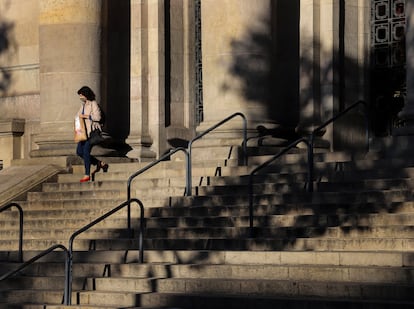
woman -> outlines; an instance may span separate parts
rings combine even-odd
[[[84,86],[79,89],[77,93],[82,103],[77,115],[85,121],[86,132],[88,137],[91,131],[92,127],[100,126],[101,114],[100,109],[95,99],[95,94],[88,86]],[[94,175],[102,169],[106,173],[108,169],[108,164],[98,160],[93,156],[91,156],[91,152],[92,146],[90,145],[89,138],[85,141],[78,142],[77,149],[77,155],[81,157],[84,161],[85,171],[85,175],[79,182],[86,182],[91,180],[91,175],[90,171],[91,165],[96,165],[96,168],[92,174],[92,180],[94,180]]]

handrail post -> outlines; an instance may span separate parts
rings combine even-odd
[[[243,162],[244,166],[247,166],[248,164],[247,144],[247,121],[246,117],[242,114],[240,113],[241,118],[242,116],[243,122],[243,140],[242,144],[243,154]]]
[[[187,177],[188,181],[187,188],[188,192],[185,194],[188,196],[192,196],[192,144],[194,140],[194,139],[190,141],[189,142],[187,150],[188,155],[187,170]]]
[[[370,118],[368,112],[368,108],[366,102],[362,100],[359,100],[345,109],[341,112],[324,123],[312,131],[310,135],[308,160],[309,164],[309,173],[312,177],[312,179],[309,179],[309,192],[313,192],[313,184],[314,162],[314,142],[316,133],[318,132],[341,117],[360,104],[364,106],[365,134],[366,135],[365,142],[366,152],[370,151],[369,150],[370,128]]]
[[[361,101],[364,107],[365,124],[365,128],[366,132],[365,131],[366,137],[366,152],[369,152],[370,134],[370,119],[368,109],[368,107],[366,103],[367,102]]]
[[[69,241],[70,245],[69,244],[68,258],[67,265],[65,270],[66,270],[65,280],[66,292],[69,297],[67,300],[67,304],[65,305],[71,305],[72,284],[73,266],[73,250],[72,245],[73,247],[73,242]]]
[[[310,144],[306,138],[300,138],[290,144],[275,155],[251,171],[249,175],[248,189],[249,199],[249,229],[250,237],[255,237],[253,222],[254,220],[254,209],[253,182],[253,178],[254,174],[274,161],[286,153],[291,149],[301,142],[304,142],[308,148],[308,160],[313,160],[313,156],[309,154],[311,153],[310,147]],[[313,169],[308,161],[308,174],[307,181],[310,189],[310,182],[309,184],[310,179],[313,179]]]
[[[67,274],[69,258],[68,253],[68,251],[66,247],[60,244],[56,244],[43,251],[22,264],[18,268],[8,272],[0,277],[0,281],[1,281],[10,277],[16,274],[22,270],[23,269],[32,264],[36,261],[50,253],[59,248],[64,250],[66,254],[65,259],[65,275]],[[71,300],[70,299],[69,286],[67,282],[65,277],[64,294],[64,300],[63,298],[64,305],[70,305]]]
[[[71,303],[71,293],[69,293],[69,285],[66,276],[65,277],[64,296],[64,304],[66,305],[70,305]],[[62,244],[61,248],[64,248],[65,254],[66,252],[65,263],[65,274],[67,273],[69,265],[69,252],[66,247],[65,248]]]
[[[314,134],[312,133],[310,137],[310,141],[306,141],[308,150],[308,185],[307,190],[308,188],[308,192],[312,193],[314,189],[313,183],[314,175]]]
[[[247,166],[248,162],[247,149],[247,120],[244,114],[238,112],[229,116],[200,134],[195,137],[191,140],[190,140],[187,148],[188,154],[188,160],[187,169],[189,184],[190,189],[189,190],[190,194],[187,196],[191,196],[192,182],[192,146],[195,141],[201,138],[222,125],[227,122],[233,118],[237,116],[241,117],[243,121],[243,140],[242,144],[243,154],[243,165]]]
[[[67,287],[68,295],[72,294],[73,268],[73,244],[76,237],[77,236],[113,214],[118,211],[122,209],[126,206],[130,206],[131,202],[136,202],[140,208],[140,233],[138,241],[139,243],[139,262],[143,264],[143,252],[144,250],[143,245],[144,223],[144,207],[143,203],[139,200],[134,198],[126,201],[88,224],[74,232],[69,238],[68,255],[68,262],[66,270],[66,274],[65,283]],[[69,305],[71,304],[71,300],[69,298]]]
[[[185,195],[188,196],[192,196],[192,175],[191,156],[191,147],[190,147],[185,151],[186,157],[186,184]]]
[[[252,238],[256,235],[254,235],[253,219],[254,215],[253,204],[253,198],[254,200],[253,193],[253,174],[252,172],[249,176],[249,183],[248,181],[249,187],[249,234],[250,238]]]
[[[145,224],[144,219],[145,221],[144,214],[144,206],[142,202],[138,199],[134,199],[133,201],[137,203],[140,208],[140,224],[139,243],[139,263],[143,263],[144,261],[144,236]]]
[[[171,150],[167,153],[162,156],[157,160],[150,163],[148,165],[141,169],[136,172],[129,177],[127,183],[127,200],[128,202],[131,198],[131,184],[133,179],[144,172],[148,170],[157,164],[170,157],[174,154],[180,151],[184,152],[186,158],[185,159],[187,172],[186,173],[186,185],[185,189],[186,193],[187,196],[189,191],[191,196],[191,190],[188,189],[191,188],[191,172],[190,174],[188,170],[189,168],[189,157],[187,149],[182,147],[178,147]],[[130,222],[130,206],[128,206],[128,222]],[[129,227],[130,229],[130,224]]]
[[[23,224],[23,216],[24,216],[22,207],[18,204],[14,202],[10,203],[1,208],[0,207],[0,212],[1,212],[12,207],[16,207],[18,209],[19,215],[19,239],[18,258],[18,262],[23,262]]]

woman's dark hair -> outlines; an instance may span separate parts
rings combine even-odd
[[[95,95],[93,91],[87,86],[82,86],[77,92],[78,95],[82,94],[83,95],[90,101],[96,100],[95,99]]]

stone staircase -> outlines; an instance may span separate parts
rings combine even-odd
[[[127,235],[125,210],[113,215],[78,237],[74,243],[74,256],[72,308],[335,308],[414,308],[414,202],[412,196],[414,164],[410,158],[392,159],[373,152],[359,158],[345,153],[320,153],[316,155],[315,192],[311,194],[305,191],[306,169],[306,154],[297,148],[254,178],[254,238],[249,238],[248,172],[269,157],[264,150],[250,157],[248,167],[239,166],[235,152],[222,162],[211,161],[205,151],[198,153],[193,166],[193,196],[184,197],[185,171],[183,158],[178,155],[141,175],[133,183],[132,197],[138,197],[144,203],[146,223],[144,264],[138,263],[138,240]],[[73,173],[62,173],[53,181],[44,183],[39,191],[28,193],[26,201],[19,201],[25,212],[24,255],[25,261],[52,245],[59,243],[67,246],[69,237],[75,231],[126,200],[126,179],[145,163],[113,163],[108,173],[97,175],[95,182],[81,184],[82,166],[74,166]],[[0,308],[53,309],[63,308],[64,257],[62,252],[56,251],[43,258],[14,277],[0,282]],[[17,212],[9,211],[0,214],[0,269],[2,273],[17,267],[18,229]],[[139,213],[137,207],[132,207],[133,225],[137,233]],[[223,154],[228,153],[228,147],[223,147]]]

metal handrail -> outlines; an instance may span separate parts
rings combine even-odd
[[[66,281],[68,289],[68,295],[71,295],[72,291],[72,282],[73,250],[73,244],[75,237],[84,232],[98,223],[127,206],[132,202],[134,202],[138,204],[140,208],[140,223],[139,246],[139,262],[143,264],[143,256],[144,252],[143,245],[144,223],[144,207],[143,203],[139,200],[134,198],[130,200],[126,201],[110,211],[101,216],[72,234],[69,240],[68,261],[68,267],[66,273]],[[128,226],[130,227],[130,222],[128,222]],[[71,304],[71,300],[69,300],[69,305]]]
[[[189,163],[187,173],[191,173],[192,171],[192,146],[194,142],[200,139],[209,133],[235,117],[240,116],[243,120],[243,141],[242,145],[243,153],[243,164],[245,167],[248,163],[247,148],[247,120],[243,113],[238,112],[229,116],[200,134],[191,140],[190,141],[188,145]],[[191,185],[192,178],[191,174],[190,175],[186,177],[189,179],[190,183],[189,187],[192,188],[192,183]],[[190,191],[190,195],[191,197],[191,193]]]
[[[5,210],[12,208],[10,207],[15,207],[18,209],[19,213],[19,242],[18,257],[18,261],[21,262],[23,261],[23,253],[22,249],[23,245],[23,211],[22,207],[18,204],[14,202],[12,202],[0,208],[0,213],[4,211]]]
[[[180,151],[184,152],[186,159],[186,180],[185,195],[187,196],[191,195],[191,182],[188,177],[191,177],[191,173],[188,172],[189,166],[189,158],[188,154],[187,149],[186,149],[182,147],[179,147],[174,149],[160,157],[158,160],[152,162],[143,168],[139,170],[133,174],[128,178],[127,185],[127,201],[131,200],[131,184],[133,179],[151,168],[161,162],[170,157],[174,154]],[[128,205],[128,228],[130,231],[130,205]]]
[[[336,115],[313,130],[310,136],[310,141],[312,149],[314,144],[315,135],[327,126],[332,123],[346,114],[351,110],[355,108],[359,105],[363,105],[364,107],[365,125],[366,141],[365,139],[366,145],[366,151],[369,151],[369,140],[370,136],[369,123],[369,117],[367,104],[364,100],[359,100],[342,111]]]
[[[278,153],[273,156],[269,159],[251,171],[249,175],[249,184],[248,182],[249,190],[248,192],[249,196],[249,229],[250,237],[254,237],[254,228],[253,224],[254,218],[253,195],[253,178],[256,173],[260,170],[266,167],[274,161],[286,153],[298,144],[304,142],[307,147],[308,151],[308,163],[313,161],[313,153],[309,142],[307,138],[302,137],[287,146]],[[313,192],[313,164],[308,164],[308,169],[307,184],[308,192]]]
[[[303,142],[307,145],[308,151],[308,167],[307,188],[308,192],[313,193],[314,156],[314,143],[315,135],[327,126],[343,116],[353,109],[360,105],[364,106],[365,125],[366,133],[366,150],[369,151],[369,118],[367,105],[365,101],[359,100],[321,125],[314,129],[310,135],[309,140],[303,137],[295,141],[289,145],[277,154],[265,162],[254,169],[249,175],[249,223],[250,235],[252,238],[254,234],[253,229],[254,210],[253,207],[253,177],[256,172],[263,168],[267,166],[272,162],[284,154],[289,150],[297,145],[298,143]]]
[[[57,249],[63,249],[66,254],[65,259],[65,273],[66,275],[69,265],[69,256],[68,251],[66,247],[60,244],[56,244],[58,245],[54,245],[47,249],[43,251],[29,260],[22,264],[16,269],[8,272],[0,277],[0,281],[4,280],[16,274],[39,259],[52,252]],[[69,281],[65,280],[64,293],[64,300],[63,298],[64,305],[70,305],[71,300],[70,299],[70,295],[68,282]]]

